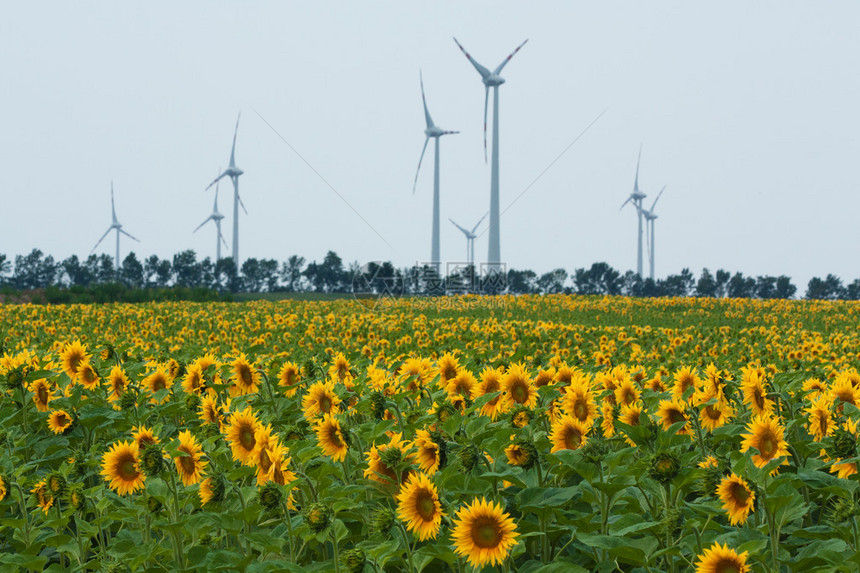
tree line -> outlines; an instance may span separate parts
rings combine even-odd
[[[237,268],[230,257],[214,261],[207,257],[199,261],[194,250],[186,250],[164,259],[154,255],[140,261],[134,251],[128,254],[116,270],[113,258],[106,254],[92,255],[83,260],[74,255],[60,261],[35,248],[29,255],[16,255],[13,262],[0,253],[0,288],[7,290],[27,290],[119,284],[131,289],[197,288],[233,292],[299,292],[393,294],[413,295],[476,292],[519,294],[545,294],[620,295],[644,297],[683,296],[773,299],[793,299],[799,291],[788,276],[749,276],[720,269],[713,273],[705,267],[697,278],[688,268],[658,280],[643,278],[632,271],[622,273],[604,262],[595,263],[589,268],[579,268],[570,273],[560,268],[541,274],[531,270],[506,269],[489,275],[467,265],[448,269],[441,277],[432,266],[397,268],[389,262],[344,265],[343,260],[332,250],[319,263],[294,254],[282,262],[272,259],[248,258]],[[860,300],[860,278],[846,285],[839,277],[829,273],[825,278],[814,277],[809,282],[803,298],[822,300]]]

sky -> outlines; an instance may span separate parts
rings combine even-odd
[[[791,275],[802,292],[809,278],[834,273],[848,282],[859,276],[856,233],[860,191],[860,33],[860,4],[855,2],[741,1],[694,3],[681,1],[543,2],[486,1],[244,2],[189,0],[181,2],[36,1],[7,4],[0,22],[0,156],[3,162],[0,252],[12,256],[38,248],[58,259],[87,255],[110,224],[110,187],[113,180],[118,219],[141,244],[122,238],[121,253],[167,257],[190,248],[201,258],[215,255],[215,226],[192,232],[212,211],[213,190],[205,187],[227,165],[237,113],[241,112],[236,151],[241,196],[249,214],[240,213],[240,256],[285,260],[294,253],[319,262],[332,249],[347,263],[390,259],[400,268],[429,260],[433,177],[432,141],[413,196],[412,186],[425,134],[418,73],[422,70],[428,105],[437,126],[462,132],[441,139],[441,252],[445,263],[465,260],[465,238],[447,219],[472,227],[489,208],[490,167],[482,151],[484,85],[452,39],[455,35],[476,60],[492,70],[524,39],[530,40],[501,73],[508,80],[500,89],[501,255],[508,268],[570,271],[603,260],[623,272],[636,265],[636,217],[634,209],[618,210],[631,191],[641,144],[640,182],[648,208],[661,187],[667,187],[656,208],[656,275],[721,268],[750,275]],[[225,238],[232,240],[232,191],[222,184],[219,200]],[[475,244],[478,262],[487,259],[487,234]],[[113,235],[95,250],[114,256]]]

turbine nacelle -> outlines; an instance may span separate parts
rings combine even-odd
[[[449,134],[458,134],[459,131],[444,130],[434,125],[424,130],[424,132],[427,138],[437,138]]]
[[[506,80],[502,77],[496,74],[492,74],[482,78],[482,81],[486,87],[495,87],[504,84]]]

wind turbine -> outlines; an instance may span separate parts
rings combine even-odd
[[[656,204],[666,187],[665,185],[660,191],[652,204],[650,210],[642,210],[642,214],[646,220],[646,237],[650,234],[650,238],[648,242],[648,246],[650,269],[650,277],[653,281],[655,275],[654,266],[654,221],[659,217],[653,212]]]
[[[232,238],[232,258],[237,270],[240,266],[239,257],[238,211],[240,204],[247,215],[247,211],[244,206],[239,195],[238,180],[243,173],[241,169],[237,168],[235,164],[235,152],[236,140],[239,122],[241,115],[241,111],[237,118],[237,122],[235,127],[230,159],[228,168],[222,173],[211,183],[207,186],[207,190],[217,183],[221,179],[227,175],[232,181],[234,189],[233,237]]]
[[[423,74],[420,74],[421,91],[426,123],[425,136],[425,143],[420,157],[413,187],[413,196],[416,189],[418,177],[426,148],[430,139],[434,138],[435,146],[434,183],[432,228],[431,243],[431,262],[437,273],[440,273],[440,227],[439,156],[439,138],[444,135],[460,133],[456,131],[445,131],[434,124],[427,107],[423,84]]]
[[[466,238],[466,255],[468,264],[474,266],[475,262],[474,255],[474,246],[477,236],[475,233],[478,227],[486,217],[488,213],[485,214],[475,225],[471,230],[468,230],[449,218],[449,221],[457,227],[462,232],[463,232]]]
[[[207,223],[211,220],[215,223],[217,229],[216,244],[216,264],[221,258],[221,242],[223,242],[226,247],[227,244],[221,232],[221,221],[225,216],[218,211],[218,194],[220,183],[216,185],[213,212],[192,232],[195,233]]]
[[[112,218],[112,222],[110,226],[93,248],[90,254],[94,252],[99,245],[110,232],[112,230],[116,230],[116,251],[115,260],[117,272],[120,268],[119,244],[121,242],[119,237],[121,233],[138,242],[141,242],[139,240],[122,229],[122,224],[119,223],[116,215],[115,208],[113,183],[111,180],[111,196]]]
[[[499,100],[498,87],[506,81],[499,74],[511,59],[522,47],[528,40],[524,41],[491,72],[472,58],[472,57],[454,37],[456,44],[479,73],[485,86],[484,135],[485,162],[487,153],[486,147],[487,116],[489,93],[489,89],[493,87],[494,105],[491,174],[489,235],[488,262],[491,269],[496,270],[501,262],[500,247],[500,212],[499,181]]]
[[[627,203],[632,202],[637,211],[638,223],[637,263],[637,274],[642,278],[643,268],[643,250],[642,246],[643,232],[643,214],[642,201],[647,195],[639,189],[638,179],[639,173],[639,168],[641,157],[641,145],[637,161],[637,165],[633,191],[627,199],[621,206],[620,211]]]

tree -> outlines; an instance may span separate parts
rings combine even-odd
[[[262,259],[260,262],[260,266],[261,276],[267,292],[274,292],[279,290],[279,284],[278,261],[274,259]]]
[[[512,294],[528,294],[537,292],[536,280],[537,276],[535,272],[530,270],[518,270],[510,269],[507,274],[507,284],[508,292]]]
[[[26,256],[16,256],[15,261],[15,269],[11,281],[15,288],[24,289],[30,289],[45,288],[54,284],[57,272],[57,266],[52,256],[43,258],[42,250],[34,249]]]
[[[684,297],[692,293],[695,283],[695,279],[693,274],[688,268],[684,268],[679,275],[669,275],[663,282],[663,287],[666,295],[671,296]]]
[[[0,285],[4,285],[4,276],[10,272],[11,268],[11,263],[5,254],[0,254]]]
[[[238,275],[238,271],[232,257],[226,257],[218,260],[215,264],[214,274],[216,283],[220,289],[222,285],[232,292],[239,292],[241,285],[241,280]]]
[[[346,279],[343,267],[342,259],[333,251],[328,251],[320,267],[320,271],[322,274],[322,281],[326,292],[343,292],[346,287]]]
[[[753,296],[755,289],[755,280],[751,277],[746,278],[738,271],[729,281],[727,287],[727,296],[731,298],[750,298]]]
[[[806,293],[805,298],[811,300],[835,300],[845,298],[848,294],[842,283],[841,279],[832,274],[828,274],[824,280],[814,276],[809,282]]]
[[[589,270],[581,269],[575,269],[573,281],[577,294],[601,294],[616,295],[621,294],[623,284],[620,273],[605,262],[599,262],[593,264]]]
[[[715,280],[716,286],[715,284],[716,296],[719,297],[723,297],[727,296],[728,284],[731,278],[731,274],[729,272],[722,269],[716,270]]]
[[[152,255],[144,261],[144,282],[146,287],[152,287],[157,285],[158,270],[160,265],[160,261],[157,255]]]
[[[199,264],[200,274],[200,286],[203,286],[207,288],[214,288],[218,286],[215,284],[214,271],[215,265],[209,257],[205,257]]]
[[[301,290],[302,269],[306,263],[305,258],[295,255],[291,255],[286,262],[282,264],[281,271],[281,277],[286,286],[287,292],[295,292]]]
[[[175,285],[183,287],[189,287],[200,286],[202,282],[202,275],[200,267],[196,259],[196,254],[194,250],[185,250],[173,256],[172,270],[175,278]]]
[[[710,297],[712,298],[717,296],[717,282],[706,267],[704,268],[698,281],[695,288],[695,296],[700,297]]]
[[[537,281],[537,286],[540,291],[545,294],[556,294],[564,292],[564,284],[568,277],[568,272],[560,267],[542,275]]]
[[[856,279],[848,285],[845,290],[846,298],[848,300],[860,300],[860,279]]]
[[[760,276],[756,278],[755,292],[755,296],[761,299],[771,299],[776,298],[776,286],[777,278],[772,276]]]
[[[144,276],[144,267],[137,258],[134,252],[130,252],[125,258],[122,263],[120,271],[120,280],[129,287],[136,288],[141,288],[145,285]]]
[[[793,298],[797,290],[796,286],[792,284],[790,277],[781,274],[776,280],[776,298],[785,299],[789,299]]]

